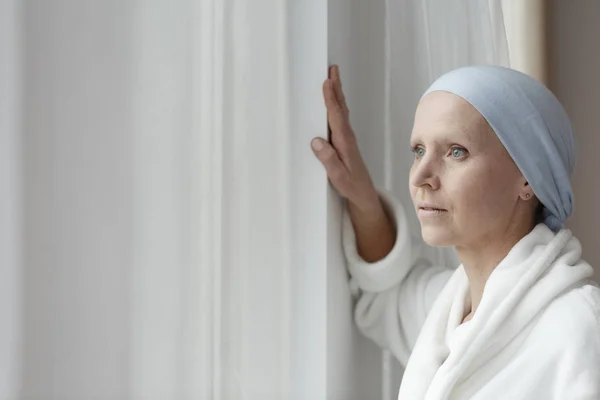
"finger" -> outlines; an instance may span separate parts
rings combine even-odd
[[[349,113],[349,109],[346,103],[345,95],[344,95],[342,86],[341,77],[339,71],[339,66],[336,65],[333,71],[333,86],[337,101],[340,105],[346,115],[350,114]]]
[[[316,138],[312,140],[311,145],[313,151],[317,157],[324,165],[328,175],[336,179],[340,174],[344,174],[348,175],[349,168],[348,159],[351,152],[348,148],[348,145],[342,145],[341,148],[335,147],[327,141],[321,138]]]
[[[324,84],[323,92],[328,109],[328,123],[331,134],[327,136],[337,152],[340,158],[345,165],[356,156],[357,151],[357,145],[356,138],[352,130],[347,117],[340,108],[333,92],[333,88],[330,86],[331,80],[327,80]]]
[[[325,104],[329,112],[334,111],[340,108],[334,93],[332,85],[332,79],[328,78],[323,83],[322,87]]]
[[[329,79],[324,82],[323,87],[323,91],[325,103],[328,113],[328,120],[330,125],[333,132],[340,132],[347,128],[346,116],[339,104],[334,93],[332,81]]]
[[[348,174],[345,166],[339,157],[337,152],[331,145],[321,138],[315,138],[311,143],[312,148],[314,153],[324,166],[328,176],[336,186],[342,184],[344,179],[348,176]]]
[[[334,73],[334,70],[336,66],[336,64],[332,64],[334,65],[329,66],[328,71],[328,78],[332,78]]]

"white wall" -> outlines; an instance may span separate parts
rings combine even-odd
[[[550,86],[565,107],[573,122],[579,152],[574,174],[572,179],[575,196],[575,205],[574,212],[567,225],[582,242],[584,259],[594,267],[596,281],[600,282],[600,248],[598,236],[598,226],[600,226],[600,156],[599,110],[600,100],[600,53],[599,49],[600,27],[598,20],[600,16],[600,2],[596,0],[581,0],[575,1],[553,0],[550,25],[551,78]]]

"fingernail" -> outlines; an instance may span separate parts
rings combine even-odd
[[[319,151],[323,148],[323,144],[321,140],[319,139],[314,139],[312,142],[312,147],[315,151]]]

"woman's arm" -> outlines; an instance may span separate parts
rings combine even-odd
[[[372,263],[380,260],[386,257],[390,252],[396,240],[396,230],[378,195],[375,193],[375,199],[370,207],[366,207],[362,209],[352,203],[348,202],[348,212],[354,229],[358,254],[367,262]]]

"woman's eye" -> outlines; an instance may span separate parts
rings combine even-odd
[[[415,153],[416,156],[420,158],[421,157],[424,155],[424,149],[421,147],[412,147],[411,149],[413,153]]]
[[[458,158],[459,158],[463,157],[466,153],[467,152],[463,149],[459,147],[455,147],[452,149],[452,153],[453,157]]]

